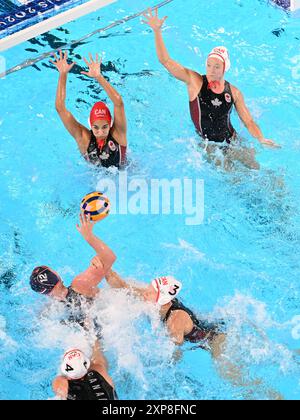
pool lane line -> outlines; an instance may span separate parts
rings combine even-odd
[[[79,39],[66,44],[57,49],[52,50],[46,53],[42,54],[37,57],[33,59],[28,59],[23,62],[0,74],[0,79],[18,71],[34,65],[39,62],[50,56],[54,53],[60,50],[66,50],[72,48],[73,45],[78,44],[87,39],[99,33],[103,32],[121,25],[142,15],[149,9],[147,9],[129,16],[122,19],[114,22],[107,26],[103,28],[98,29],[84,36]],[[152,7],[151,9],[160,8],[174,1],[175,0],[164,0],[164,1]]]

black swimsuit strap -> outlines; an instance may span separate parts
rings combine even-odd
[[[174,310],[173,305],[172,305],[167,312],[167,313],[163,321],[164,323],[168,323],[167,322],[171,315]]]
[[[166,323],[170,317],[173,311],[180,310],[186,312],[192,319],[193,315],[192,312],[186,308],[183,304],[176,299],[175,298],[172,302],[172,305],[167,312],[165,317],[163,321],[164,322]]]

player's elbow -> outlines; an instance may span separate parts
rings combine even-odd
[[[159,61],[167,70],[169,70],[168,65],[170,61],[170,58],[168,57],[161,57],[160,56]]]
[[[111,251],[107,257],[105,267],[105,274],[109,272],[114,264],[116,262],[117,258],[113,251]]]
[[[123,99],[121,95],[117,95],[114,100],[114,105],[117,107],[124,107],[124,103]]]
[[[64,104],[56,103],[55,108],[58,114],[61,115],[68,112]]]
[[[116,261],[117,259],[116,255],[112,252],[111,259],[110,270],[111,268]]]
[[[110,257],[111,265],[113,265],[117,259],[117,257],[113,251],[110,252]]]
[[[62,109],[61,105],[56,104],[55,107],[56,110],[59,115],[61,113],[63,109]]]

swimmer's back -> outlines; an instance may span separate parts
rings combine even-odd
[[[168,311],[163,321],[165,323],[167,323],[169,319],[173,312],[178,311],[182,311],[186,313],[190,318],[193,324],[192,330],[184,336],[184,340],[188,342],[195,343],[199,343],[213,340],[217,335],[221,334],[222,325],[213,324],[203,320],[201,320],[188,308],[181,303],[177,298],[172,301],[172,305]]]
[[[116,393],[114,389],[104,378],[100,373],[95,370],[90,370],[87,374],[83,379],[79,380],[75,380],[69,381],[68,397],[66,398],[69,400],[95,400],[100,401],[117,400],[118,398]]]

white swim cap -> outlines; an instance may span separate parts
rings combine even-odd
[[[225,65],[225,72],[229,71],[229,70],[231,66],[229,55],[229,53],[226,47],[222,46],[221,46],[213,49],[211,53],[208,56],[208,58],[215,58],[221,60]]]
[[[157,292],[157,303],[162,306],[171,302],[178,294],[182,288],[182,283],[177,280],[173,277],[172,276],[168,276],[166,277],[161,277],[154,280],[151,283],[153,287]]]
[[[90,360],[85,356],[83,352],[77,349],[71,349],[66,352],[64,356],[63,361],[61,365],[61,370],[64,376],[72,380],[80,379],[86,375],[90,366]]]

